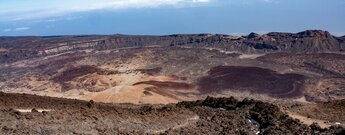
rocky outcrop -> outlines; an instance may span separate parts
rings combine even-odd
[[[329,128],[320,128],[317,124],[307,125],[303,124],[298,120],[292,118],[284,113],[276,106],[272,104],[259,101],[246,99],[239,101],[232,97],[228,98],[216,98],[208,97],[204,100],[192,101],[166,105],[143,105],[119,104],[108,104],[67,99],[35,96],[34,95],[16,94],[6,94],[0,92],[0,117],[3,121],[0,124],[0,134],[67,134],[71,133],[80,134],[84,134],[88,133],[93,134],[256,134],[343,134],[345,130],[340,126],[333,126]],[[31,111],[24,112],[17,108],[30,108]],[[50,111],[37,111],[42,109]]]
[[[40,54],[51,55],[49,54],[54,54],[67,51],[76,50],[81,50],[89,48],[101,48],[105,45],[105,41],[103,40],[92,40],[90,41],[83,41],[68,43],[60,43],[56,45],[53,45],[53,47],[50,47],[39,52]]]
[[[314,53],[335,52],[339,52],[343,50],[345,46],[342,45],[340,41],[339,41],[327,31],[313,30],[306,30],[308,31],[300,32],[295,34],[287,33],[268,33],[267,35],[273,38],[275,40],[272,43],[276,44],[278,46],[279,50],[286,52],[303,53]]]
[[[260,37],[260,35],[256,33],[251,33],[248,35],[248,39],[254,39]]]

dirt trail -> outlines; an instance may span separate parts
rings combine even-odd
[[[169,130],[174,130],[185,127],[196,122],[200,119],[200,117],[196,115],[196,116],[190,118],[185,121],[184,123],[178,124],[176,126],[172,127],[159,130],[152,130],[146,131],[145,135],[146,134],[161,134]]]
[[[15,109],[15,110],[20,112],[27,113],[32,112],[33,109]],[[47,112],[54,111],[51,109],[35,109],[39,112],[43,112],[43,111]]]
[[[295,113],[289,112],[286,113],[291,117],[299,120],[303,123],[309,125],[313,124],[314,122],[318,123],[318,125],[322,128],[328,128],[332,125],[331,124],[323,120],[309,118]]]

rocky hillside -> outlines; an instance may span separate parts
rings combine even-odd
[[[320,128],[317,124],[307,125],[303,124],[299,121],[290,117],[281,111],[277,106],[264,102],[246,99],[239,101],[233,98],[215,98],[209,97],[203,100],[188,102],[181,102],[177,104],[171,104],[163,106],[159,105],[142,105],[120,104],[107,104],[57,98],[43,97],[30,95],[10,94],[0,93],[0,128],[0,134],[246,134],[250,135],[257,134],[337,134],[344,134],[345,129],[339,126],[333,126],[329,128]],[[45,109],[45,111],[40,110]]]
[[[37,37],[0,37],[0,62],[9,62],[19,60],[62,53],[67,51],[93,49],[102,50],[127,47],[160,46],[174,46],[197,47],[205,47],[220,48],[229,51],[236,51],[246,53],[275,52],[311,53],[328,52],[343,52],[345,49],[344,37],[334,37],[328,31],[312,30],[307,30],[307,31],[296,33],[282,33],[274,32],[263,35],[252,33],[247,36],[235,36],[216,34],[200,34],[157,36],[140,36],[118,35],[92,36],[94,35],[84,36],[59,36]]]

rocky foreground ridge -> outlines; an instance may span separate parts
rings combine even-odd
[[[277,106],[264,102],[246,99],[239,101],[233,98],[216,98],[208,97],[204,100],[193,101],[189,102],[181,102],[177,104],[161,105],[142,105],[120,104],[108,104],[58,98],[44,97],[22,94],[12,94],[0,93],[0,128],[1,134],[340,134],[345,134],[345,129],[339,126],[333,126],[329,128],[320,128],[317,124],[307,125],[303,124],[298,120],[292,118],[281,111]],[[26,112],[21,112],[17,109],[32,109],[32,111]],[[50,111],[38,112],[42,108]],[[337,104],[344,104],[344,101],[337,101]]]

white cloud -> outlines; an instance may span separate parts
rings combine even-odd
[[[1,30],[4,32],[10,32],[23,31],[31,29],[30,27],[19,27],[17,28],[12,28],[14,29],[8,28]]]
[[[17,27],[19,28],[15,28],[14,31],[22,31],[29,30],[31,28],[29,27]]]
[[[282,1],[278,0],[263,0],[263,2],[270,4],[272,3],[273,4],[278,4]]]
[[[11,32],[13,30],[8,28],[7,29],[3,29],[3,32]]]
[[[56,22],[58,20],[54,19],[48,19],[50,20],[46,20],[46,22]]]
[[[267,3],[272,3],[274,1],[272,0],[262,0]]]
[[[26,1],[7,3],[0,3],[0,20],[21,20],[37,18],[42,18],[54,16],[58,16],[70,13],[97,10],[107,9],[118,10],[122,9],[145,8],[155,8],[167,6],[174,7],[183,7],[194,6],[211,2],[213,0],[72,0],[74,1],[68,0],[51,0],[47,1],[45,0],[38,0],[34,1],[30,0]]]

